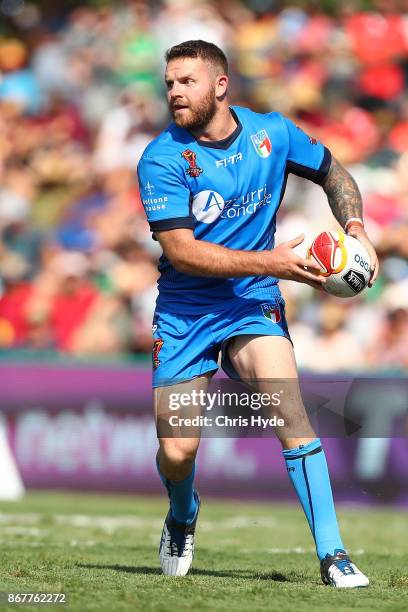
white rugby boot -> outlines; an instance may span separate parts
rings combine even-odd
[[[194,541],[197,519],[200,507],[200,499],[197,491],[193,491],[197,502],[197,510],[195,518],[193,522],[189,524],[182,524],[175,521],[171,514],[171,509],[167,514],[163,528],[159,550],[159,555],[161,567],[164,575],[171,576],[185,576],[191,567],[194,555],[195,543]]]
[[[355,565],[344,550],[336,550],[334,555],[327,554],[321,562],[321,577],[324,584],[340,588],[356,588],[369,586],[369,580]]]

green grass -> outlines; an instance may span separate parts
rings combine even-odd
[[[124,610],[161,611],[197,610],[220,611],[309,611],[338,609],[342,612],[350,610],[391,611],[407,610],[408,592],[408,546],[406,512],[390,510],[370,510],[358,508],[340,508],[338,512],[344,538],[355,561],[371,578],[369,589],[342,591],[322,586],[310,536],[302,512],[293,506],[204,500],[197,535],[197,551],[192,573],[186,578],[162,577],[158,569],[157,548],[164,516],[167,510],[166,499],[78,494],[32,493],[19,503],[0,503],[0,590],[18,592],[67,592],[70,599],[68,609],[78,611],[94,610],[112,612]],[[16,610],[9,606],[0,609]]]

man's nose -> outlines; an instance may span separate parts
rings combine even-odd
[[[176,83],[173,83],[171,88],[169,91],[170,97],[173,98],[179,95],[180,95],[180,84],[175,82]]]

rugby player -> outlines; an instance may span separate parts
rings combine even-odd
[[[348,556],[338,528],[326,458],[320,442],[310,424],[299,392],[297,368],[284,313],[284,303],[277,281],[282,278],[321,288],[324,281],[315,262],[297,254],[294,249],[305,239],[302,235],[276,247],[274,243],[277,210],[283,200],[288,172],[319,184],[323,188],[334,216],[345,231],[359,239],[369,252],[372,267],[371,286],[378,275],[378,259],[364,228],[361,196],[353,178],[321,143],[310,137],[287,118],[276,112],[260,114],[246,108],[230,105],[228,99],[228,65],[224,52],[212,43],[196,40],[178,44],[167,51],[165,77],[168,105],[174,122],[147,146],[138,165],[140,193],[153,236],[161,244],[159,291],[153,323],[153,379],[156,419],[167,412],[169,394],[173,389],[179,393],[206,390],[221,358],[221,366],[230,377],[254,381],[293,380],[296,386],[290,411],[286,411],[284,429],[276,429],[289,475],[305,514],[315,541],[323,582],[334,587],[365,587],[370,582]],[[163,528],[159,554],[162,571],[167,575],[180,576],[188,573],[194,554],[194,538],[200,502],[194,483],[195,458],[201,436],[198,430],[191,435],[159,434],[158,472],[168,492],[170,507]]]

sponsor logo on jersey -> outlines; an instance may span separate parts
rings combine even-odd
[[[231,165],[235,164],[243,159],[243,156],[241,152],[237,152],[239,153],[229,156],[229,157],[214,161],[217,168],[222,167],[226,167],[226,166],[231,164]]]
[[[247,193],[230,199],[224,200],[223,196],[217,192],[209,190],[201,191],[194,196],[192,204],[192,211],[197,220],[208,224],[216,221],[219,217],[222,219],[233,219],[254,214],[258,209],[271,203],[272,194],[267,191],[267,186],[265,183],[263,186]]]
[[[360,292],[364,289],[366,285],[366,281],[364,276],[361,272],[350,269],[346,274],[342,276],[343,279],[356,294]]]
[[[145,191],[147,191],[148,195],[151,196],[153,194],[154,190],[154,185],[152,184],[148,181],[146,185],[144,187]]]
[[[164,342],[162,339],[156,339],[154,341],[152,353],[153,368],[155,371],[160,364],[159,355],[159,354]]]
[[[221,217],[227,219],[232,219],[254,214],[258,209],[271,203],[272,194],[267,191],[267,186],[265,183],[263,186],[247,193],[245,195],[236,197],[226,200],[224,209],[222,212]]]
[[[192,206],[192,211],[197,220],[207,224],[214,222],[221,214],[225,206],[225,202],[222,196],[217,192],[209,190],[205,190],[196,194],[193,199]]]
[[[272,144],[270,140],[266,130],[264,129],[251,136],[251,140],[256,152],[260,157],[265,158],[269,156],[272,150]]]
[[[264,317],[268,319],[274,323],[279,323],[281,320],[280,308],[276,304],[272,304],[264,303],[265,304],[261,304],[262,313]]]
[[[204,171],[199,167],[197,166],[196,157],[196,153],[189,149],[185,149],[182,153],[183,158],[188,162],[189,166],[186,170],[186,172],[189,176],[197,178]]]
[[[158,197],[142,199],[142,203],[147,213],[148,212],[159,210],[166,209],[166,204],[168,201],[168,197],[166,196],[158,196]]]

